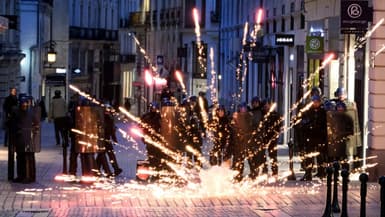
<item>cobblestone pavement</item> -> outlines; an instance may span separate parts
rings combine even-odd
[[[43,146],[42,152],[36,154],[37,164],[37,182],[30,184],[11,183],[7,181],[7,149],[1,145],[0,150],[0,217],[12,217],[81,216],[99,217],[112,216],[233,216],[257,216],[280,217],[293,216],[297,217],[322,216],[325,208],[326,194],[326,181],[316,180],[312,182],[290,181],[280,181],[268,184],[245,183],[236,185],[227,185],[219,181],[214,185],[207,187],[197,183],[182,187],[172,187],[160,184],[149,184],[139,183],[134,179],[135,175],[136,161],[144,158],[143,145],[130,142],[122,142],[122,146],[116,146],[118,161],[124,172],[114,180],[110,179],[103,179],[96,183],[90,184],[79,182],[62,182],[54,180],[55,176],[61,172],[62,163],[61,148],[55,145],[52,124],[44,123],[42,136]],[[366,208],[367,216],[374,217],[380,216],[380,186],[376,183],[368,183]],[[348,202],[347,206],[349,216],[360,216],[360,185],[358,181],[353,180],[349,183]],[[281,164],[280,173],[288,166],[284,163],[286,158],[280,157]],[[340,207],[342,198],[341,187],[339,187],[338,199]],[[3,132],[0,132],[0,145],[3,140]],[[211,178],[215,179],[218,174],[213,173]],[[128,126],[120,124],[123,129]],[[118,141],[124,141],[120,137]],[[336,212],[334,216],[340,216]]]

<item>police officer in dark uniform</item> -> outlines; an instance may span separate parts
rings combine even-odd
[[[304,135],[304,148],[305,154],[303,159],[305,166],[305,174],[301,180],[312,181],[312,171],[314,164],[314,160],[312,154],[318,151],[317,162],[318,166],[317,175],[322,178],[325,176],[324,168],[324,164],[327,163],[327,139],[326,112],[323,107],[321,103],[321,97],[318,95],[312,95],[312,106],[307,110],[303,113],[302,120],[302,127]]]
[[[213,131],[214,139],[214,145],[209,154],[210,156],[210,163],[212,166],[217,165],[221,165],[221,163],[230,159],[230,149],[232,145],[232,141],[231,134],[232,131],[229,118],[226,115],[226,110],[224,106],[220,105],[216,110],[215,115],[212,120],[210,129],[214,130]]]
[[[161,125],[161,117],[158,104],[154,102],[149,105],[149,109],[148,112],[144,114],[141,118],[142,123],[142,127],[145,135],[149,136],[152,140],[156,141],[160,141],[157,135],[155,135],[160,133]],[[162,170],[164,167],[162,160],[166,156],[157,147],[144,141],[146,145],[147,152],[149,163],[150,168],[151,168],[158,172]],[[159,178],[159,176],[154,176],[151,178],[155,179]]]
[[[253,125],[251,119],[252,121],[252,114],[248,110],[247,105],[245,102],[238,105],[238,112],[233,113],[233,118],[232,123],[234,143],[233,149],[233,163],[232,168],[239,173],[234,177],[234,181],[239,182],[243,180],[244,161],[246,158],[250,161],[249,154],[249,149],[252,136]]]
[[[35,138],[40,136],[39,130],[40,126],[40,110],[35,110],[35,108],[29,105],[29,100],[26,96],[20,99],[20,104],[19,108],[16,113],[15,118],[15,129],[16,134],[15,141],[15,149],[17,156],[17,177],[14,182],[30,183],[36,181],[36,171],[35,152],[40,152],[40,138]]]

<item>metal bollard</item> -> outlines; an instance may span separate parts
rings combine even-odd
[[[289,143],[288,141],[289,153],[289,166],[291,174],[286,178],[289,180],[296,180],[296,178],[293,167],[293,161],[294,149],[294,145],[292,139],[290,139]]]
[[[382,217],[385,216],[385,176],[381,176],[379,179],[379,183],[381,186],[380,196],[381,206],[381,212],[380,216]]]
[[[360,215],[361,217],[365,217],[366,215],[366,205],[367,187],[368,175],[366,173],[362,173],[359,177],[359,179],[361,183],[360,195],[361,199],[361,204]]]
[[[348,189],[349,175],[349,170],[345,169],[341,170],[341,175],[343,179],[342,182],[342,206],[341,217],[348,217],[347,210],[347,193]]]
[[[334,179],[333,191],[333,195],[332,208],[333,212],[338,213],[341,211],[339,206],[338,199],[338,179],[340,166],[339,162],[335,161],[333,164],[334,171],[334,175],[333,179]]]
[[[333,217],[333,214],[331,204],[331,189],[332,179],[333,167],[330,167],[330,166],[326,168],[327,178],[327,191],[326,204],[324,212],[322,216],[323,217]]]

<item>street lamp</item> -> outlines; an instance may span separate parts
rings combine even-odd
[[[53,38],[52,35],[53,29],[52,31],[53,25],[53,21],[52,23],[53,15],[52,17],[53,13],[51,10],[50,19],[50,43],[49,48],[47,54],[47,60],[49,64],[52,64],[56,62],[56,54],[57,54],[54,48],[55,46],[55,42],[51,39]]]
[[[49,43],[51,44],[47,53],[47,60],[49,64],[52,64],[56,62],[56,56],[57,54],[55,50],[54,49],[54,42],[52,41]]]

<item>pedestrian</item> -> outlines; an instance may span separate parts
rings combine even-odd
[[[49,113],[49,120],[53,120],[54,122],[55,137],[57,146],[61,146],[59,145],[62,144],[63,166],[63,174],[67,174],[67,149],[69,144],[68,140],[69,140],[68,130],[69,132],[69,119],[67,111],[67,106],[65,101],[61,96],[61,91],[59,90],[55,90],[55,96],[52,98]],[[60,143],[60,138],[61,136],[62,143]]]
[[[278,173],[278,165],[277,154],[278,154],[277,150],[278,140],[281,132],[282,120],[280,116],[273,106],[274,102],[270,99],[265,99],[263,103],[263,115],[264,113],[263,122],[263,133],[262,131],[263,142],[265,146],[265,153],[263,173],[268,175],[268,164],[270,163],[271,168],[272,172],[272,176],[277,177]],[[267,157],[269,157],[269,162],[267,161]]]
[[[17,156],[17,178],[14,179],[14,182],[29,183],[36,181],[36,169],[35,152],[40,152],[40,110],[33,107],[29,105],[29,99],[25,97],[20,99],[20,105],[15,115],[15,131],[16,135],[15,144],[15,149]]]
[[[49,120],[54,122],[56,145],[60,146],[61,143],[63,148],[68,146],[68,125],[67,108],[65,100],[61,97],[61,91],[59,90],[55,90],[55,96],[52,98],[49,110]],[[62,140],[62,143],[59,141]]]
[[[4,146],[7,146],[9,141],[8,139],[9,137],[9,128],[11,117],[12,111],[16,109],[18,105],[17,90],[15,87],[11,87],[9,90],[9,94],[5,99],[4,103],[3,104],[3,110],[5,115],[4,126],[5,130],[4,139]]]
[[[45,100],[45,96],[41,96],[41,98],[38,103],[39,107],[40,105],[41,115],[41,121],[44,121],[46,119],[48,115],[46,109],[45,102],[44,98]]]
[[[232,132],[230,119],[226,115],[226,111],[225,106],[221,105],[215,110],[215,114],[210,124],[210,128],[213,132],[214,145],[209,154],[209,161],[212,166],[216,165],[220,165],[224,162],[230,159],[230,150],[232,143],[231,134]]]
[[[327,162],[327,135],[326,116],[326,112],[323,107],[321,101],[321,97],[318,95],[312,95],[312,104],[310,108],[303,113],[301,123],[303,132],[305,137],[304,140],[304,155],[303,159],[305,167],[305,175],[300,179],[303,181],[312,181],[312,171],[314,167],[314,154],[318,151],[317,160],[317,172],[316,176],[323,178],[325,177],[325,165]]]
[[[5,99],[3,106],[3,110],[5,115],[4,126],[5,131],[4,140],[4,146],[8,146],[8,181],[12,181],[14,177],[14,171],[15,163],[14,165],[15,157],[14,149],[15,147],[15,131],[11,129],[15,128],[14,127],[14,116],[15,112],[18,108],[18,104],[17,91],[15,87],[13,87],[9,89],[10,93],[9,94]]]
[[[232,150],[233,160],[232,168],[238,172],[234,179],[235,182],[239,182],[242,181],[243,177],[244,164],[245,158],[249,160],[248,155],[248,151],[249,143],[251,142],[253,126],[252,121],[252,114],[248,110],[246,102],[242,102],[238,107],[238,111],[233,113],[233,117],[232,124],[233,131],[234,145]]]

